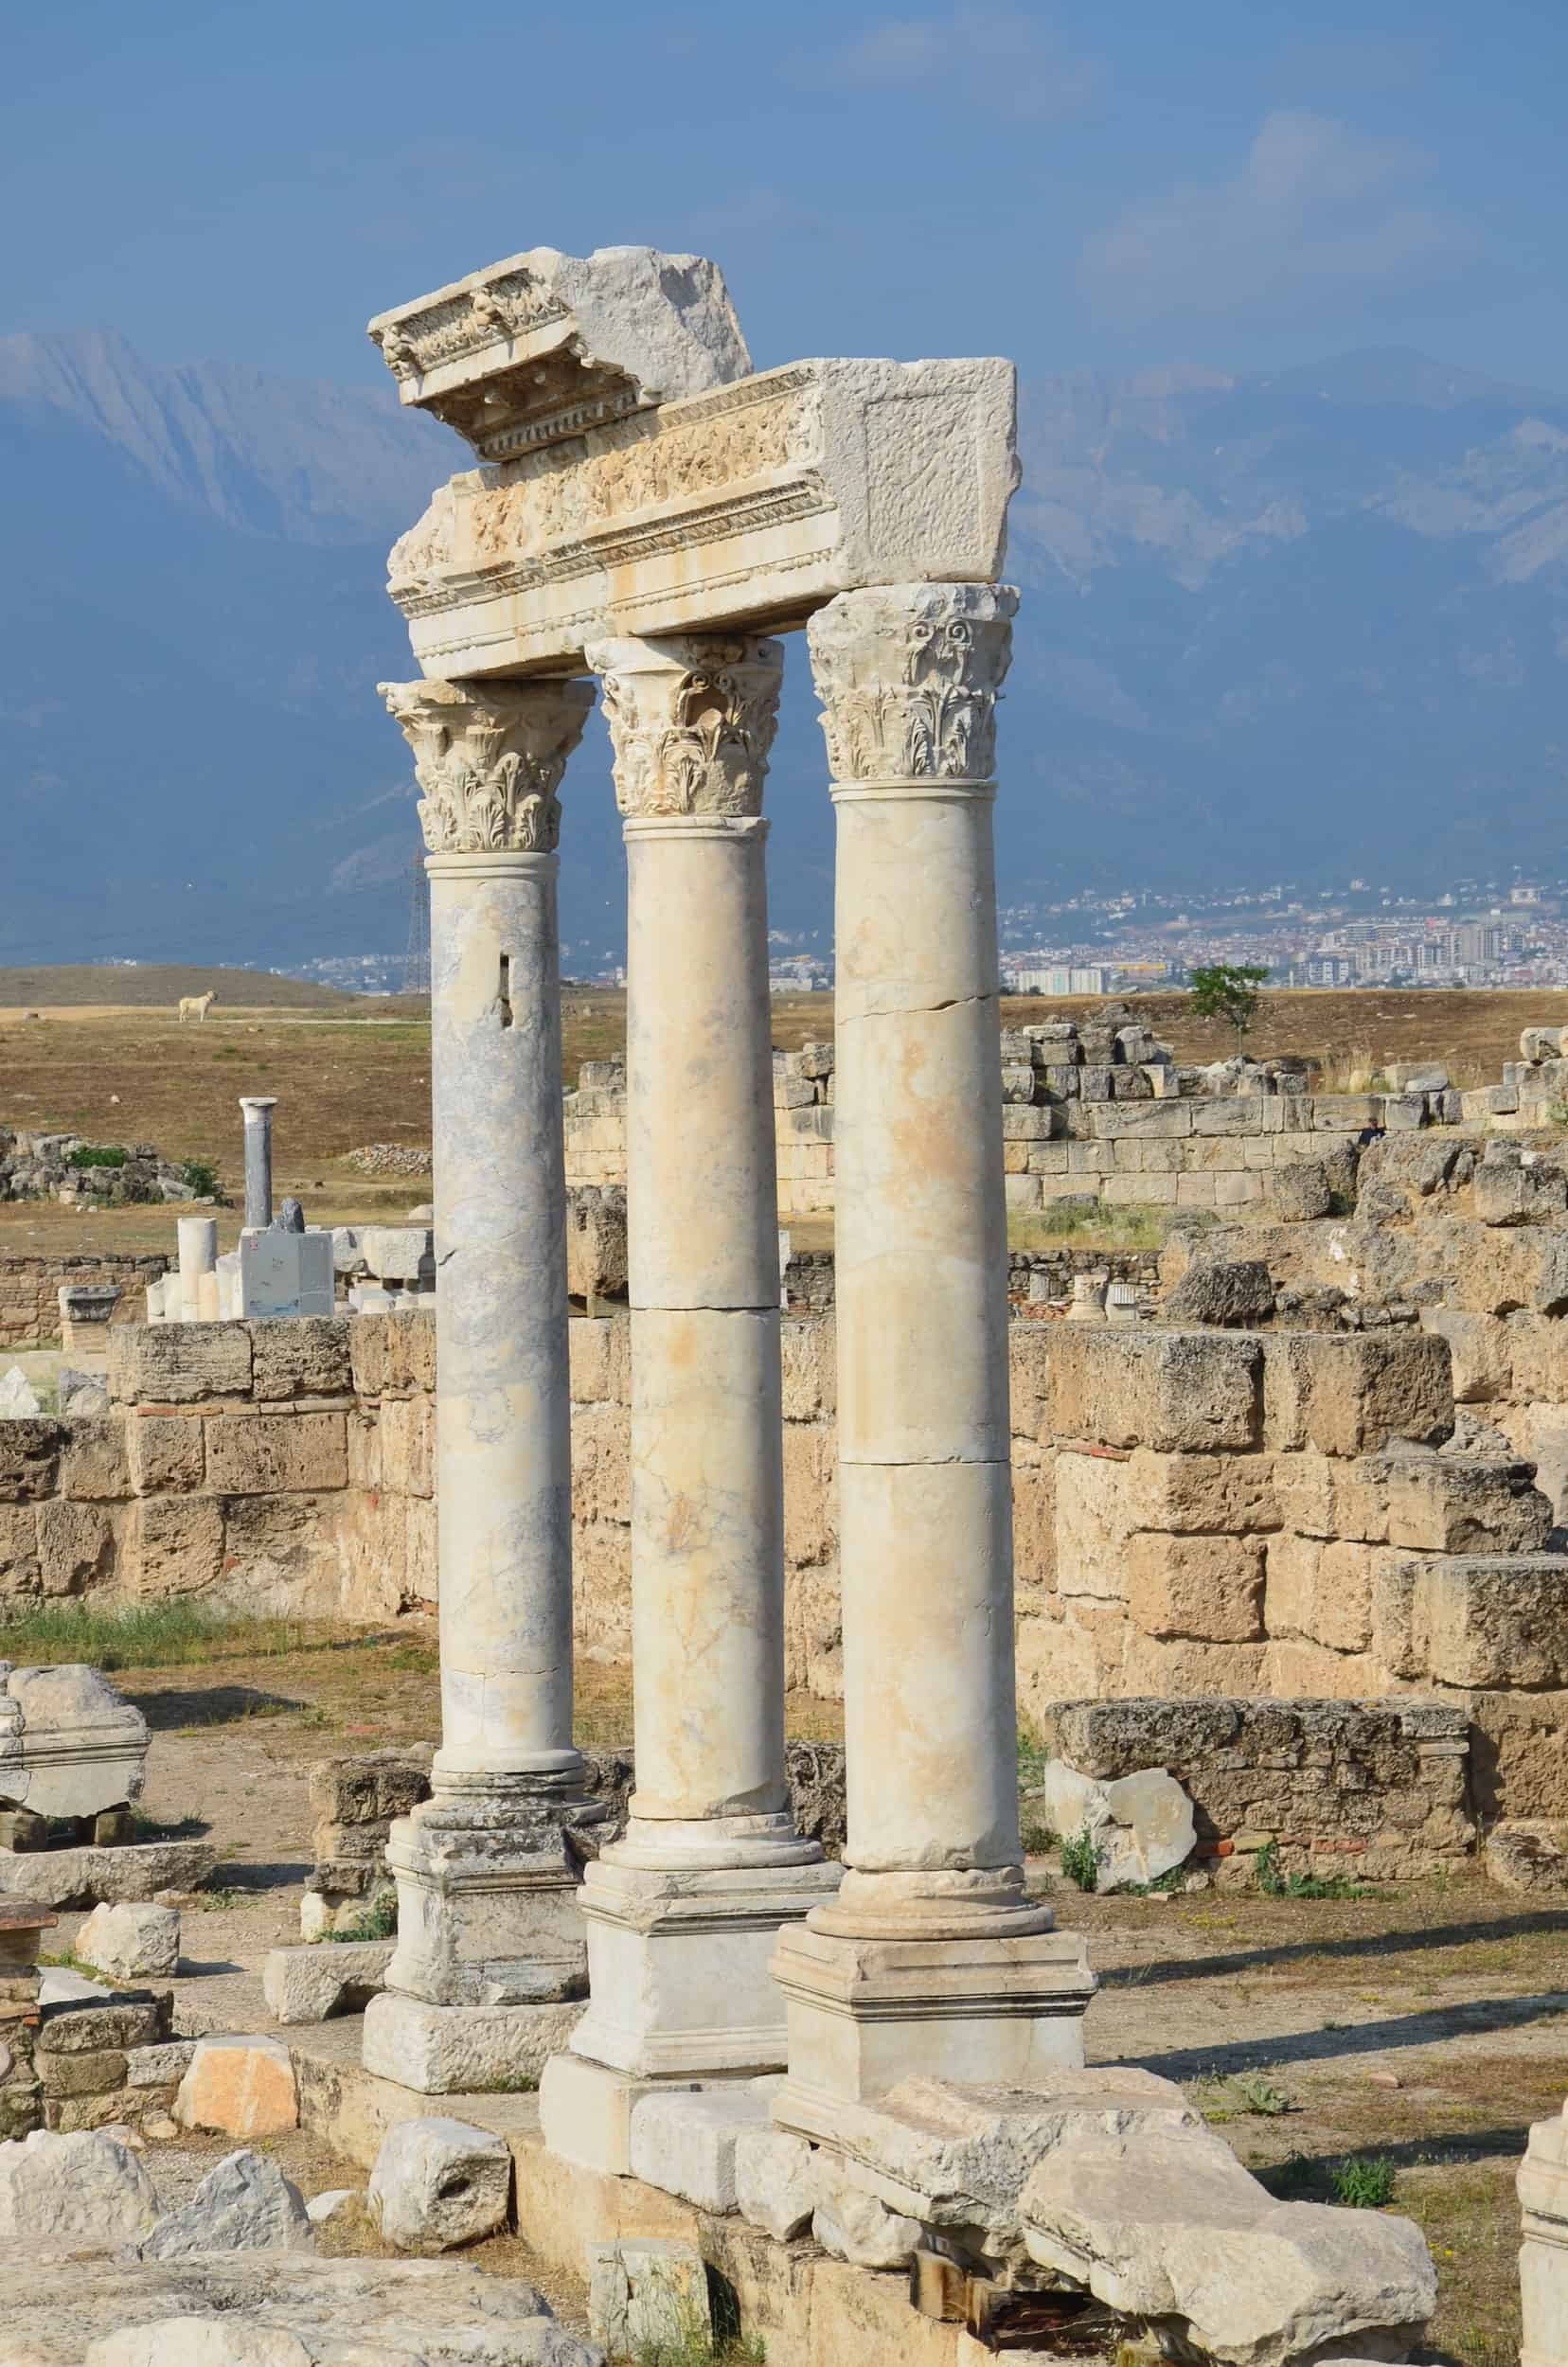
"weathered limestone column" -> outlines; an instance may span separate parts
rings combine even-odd
[[[273,1205],[272,1114],[276,1105],[276,1096],[240,1096],[244,1127],[244,1224],[247,1229],[265,1230],[272,1222]]]
[[[1050,1909],[1025,1898],[1017,1802],[1006,1225],[1003,1181],[997,952],[991,822],[995,702],[1007,666],[1016,593],[982,584],[901,585],[839,596],[812,618],[809,639],[830,758],[836,816],[836,1266],[839,1470],[848,1833],[840,1895],[781,1935],[774,1970],[789,2000],[789,2077],[775,2110],[790,2126],[829,2137],[842,2104],[875,2097],[908,2073],[1025,2086],[1041,2068],[1082,2062],[1081,2015],[1092,1986],[1080,1943],[1056,1932]]]
[[[216,1271],[218,1226],[215,1219],[204,1217],[185,1217],[177,1219],[180,1318],[188,1323],[216,1318]]]
[[[607,643],[586,652],[603,680],[629,861],[628,1040],[628,1199],[632,1357],[632,1556],[636,1779],[627,1833],[590,1867],[582,1894],[590,1963],[590,2013],[545,2078],[542,2120],[550,2144],[602,2169],[624,2170],[625,2124],[639,2082],[758,2073],[783,2064],[783,2006],[766,1970],[778,1927],[832,1893],[838,1871],[793,1829],[784,1768],[782,1447],[776,1194],[761,795],[782,671],[777,642],[716,635]]]
[[[365,2066],[429,2093],[512,2083],[563,2040],[573,2008],[546,2002],[581,1995],[584,1961],[571,1829],[601,1813],[581,1799],[581,1761],[573,1745],[570,1453],[557,882],[558,786],[594,698],[591,684],[559,681],[454,685],[435,681],[382,688],[415,752],[432,891],[432,1080],[437,1291],[437,1456],[442,1732],[430,1801],[394,1826],[387,1858],[399,1889],[399,1940],[385,1993],[365,2017]]]

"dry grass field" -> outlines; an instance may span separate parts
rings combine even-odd
[[[0,972],[0,1125],[79,1130],[97,1143],[151,1142],[165,1155],[211,1159],[232,1193],[239,1187],[242,1154],[239,1095],[275,1093],[277,1190],[300,1195],[313,1221],[390,1220],[429,1197],[429,1181],[370,1182],[344,1164],[344,1153],[371,1141],[429,1145],[429,1018],[417,1003],[353,997],[305,986],[273,1003],[216,1004],[205,1023],[177,1023],[175,1001],[219,972],[82,970],[72,972]],[[1568,1023],[1568,994],[1323,991],[1268,995],[1247,1046],[1256,1055],[1296,1053],[1323,1062],[1328,1081],[1399,1059],[1443,1059],[1460,1084],[1496,1079],[1523,1025]],[[44,1203],[0,1203],[0,1248],[16,1252],[52,1248],[88,1253],[169,1247],[172,1228],[167,1209],[130,1209],[87,1216]],[[612,988],[569,990],[563,1011],[563,1072],[574,1082],[582,1060],[619,1056],[624,1047],[624,996]],[[1182,995],[1140,997],[1139,1010],[1185,1060],[1214,1059],[1233,1049],[1227,1028],[1189,1019]],[[774,1041],[783,1049],[832,1035],[831,995],[779,996],[773,1005]],[[1088,1013],[1092,1001],[1006,998],[1002,1011],[1007,1023]],[[73,999],[67,988],[108,981],[157,988],[163,999],[112,1005]],[[2,999],[27,977],[42,986],[64,980],[60,1002],[28,1004]],[[294,989],[297,983],[234,972],[235,992]],[[237,1211],[220,1215],[224,1246],[239,1229]]]

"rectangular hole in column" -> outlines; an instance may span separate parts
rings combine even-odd
[[[510,955],[503,952],[499,957],[498,1006],[502,1028],[510,1028],[513,1024],[513,1011],[510,997]]]

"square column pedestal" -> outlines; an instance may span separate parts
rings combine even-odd
[[[818,2142],[833,2142],[845,2106],[873,2102],[913,2071],[959,2083],[1028,2088],[1044,2073],[1082,2067],[1084,2012],[1096,1986],[1080,1936],[1045,1927],[1010,1938],[854,1937],[804,1926],[782,1931],[771,1968],[787,2008],[789,2075],[774,2098],[774,2120]]]
[[[399,1886],[399,1940],[384,1991],[373,1999],[365,2016],[363,2059],[367,2070],[425,2094],[500,2090],[538,2077],[546,2059],[567,2042],[581,2015],[587,1984],[587,1953],[579,1904],[579,1859],[603,1811],[598,1803],[540,1801],[536,1818],[521,1821],[515,1802],[497,1806],[490,1817],[473,1803],[434,1799],[393,1826],[386,1860]],[[581,1843],[574,1847],[573,1826],[585,1827]]]
[[[607,2174],[627,2174],[631,2110],[652,2089],[722,2085],[782,2071],[786,2058],[785,2002],[769,1970],[783,1927],[794,1927],[836,1892],[841,1869],[822,1860],[815,1845],[791,1836],[785,1861],[650,1868],[623,1862],[624,1842],[589,1867],[579,1896],[587,1931],[592,2002],[566,2053],[549,2062],[541,2088],[541,2124],[551,2149]]]

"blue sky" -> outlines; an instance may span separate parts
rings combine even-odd
[[[225,358],[305,377],[375,380],[382,366],[362,334],[368,314],[521,247],[640,241],[712,254],[723,264],[759,365],[815,352],[1011,353],[1028,374],[1081,365],[1118,371],[1172,359],[1266,369],[1364,344],[1407,344],[1520,383],[1568,390],[1562,111],[1568,85],[1568,9],[1561,0],[1280,5],[1265,0],[1115,0],[1112,7],[780,5],[551,5],[376,1],[80,0],[47,10],[9,0],[3,22],[9,95],[0,197],[11,237],[0,282],[0,330],[113,326],[157,363]]]

